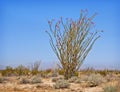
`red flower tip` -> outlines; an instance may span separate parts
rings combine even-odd
[[[50,24],[50,21],[48,21],[48,24]]]
[[[94,22],[91,22],[91,24],[94,24]]]
[[[59,19],[58,24],[60,24],[60,20]]]
[[[90,18],[87,19],[90,21]]]

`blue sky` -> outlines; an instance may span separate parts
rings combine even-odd
[[[119,26],[119,18],[120,14],[119,9],[119,0],[110,0],[112,1],[106,0],[68,0],[35,0],[0,0],[0,65],[6,66],[7,65],[15,66],[21,64],[27,65],[28,64],[37,61],[41,61],[42,68],[45,68],[54,67],[55,63],[58,61],[49,44],[49,38],[47,34],[46,35],[45,30],[49,30],[48,23],[47,25],[47,20],[49,20],[53,18],[57,20],[62,16],[64,18],[71,18],[75,19],[79,18],[80,10],[83,9],[87,9],[89,13],[89,15],[91,15],[96,12],[98,13],[94,20],[96,26],[95,29],[105,30],[103,31],[105,32],[101,34],[101,38],[97,40],[85,61],[82,67],[106,68],[115,68],[120,69],[120,60],[119,56],[120,48],[120,44],[119,37],[120,33]]]

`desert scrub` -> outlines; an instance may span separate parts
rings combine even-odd
[[[31,82],[30,79],[26,78],[28,77],[24,77],[22,78],[21,78],[19,83],[22,84],[27,84]]]
[[[12,75],[14,71],[12,67],[10,66],[6,66],[6,68],[5,69],[1,71],[2,76],[11,76]]]
[[[97,86],[103,82],[104,82],[104,78],[99,74],[92,74],[88,76],[85,76],[87,77],[83,80],[87,82],[87,85],[85,86],[89,87],[93,87]]]
[[[47,77],[57,77],[58,75],[58,73],[53,71],[51,72],[48,74],[47,73]]]
[[[115,86],[110,85],[108,86],[103,87],[103,92],[118,92],[118,88]]]
[[[78,81],[79,78],[75,76],[71,77],[68,81],[71,83],[75,83],[77,79]]]
[[[31,80],[31,83],[34,84],[38,83],[42,83],[40,76],[33,76]]]
[[[52,77],[52,82],[56,82],[56,81],[64,79],[61,77],[54,77],[53,79]]]
[[[59,80],[59,78],[55,78],[57,77],[53,78],[52,77],[52,82],[55,82]]]
[[[70,85],[68,81],[66,80],[63,79],[56,81],[56,83],[52,86],[56,89],[65,88],[69,88]]]
[[[24,75],[28,75],[30,71],[27,67],[23,65],[21,65],[17,66],[14,70],[15,74],[19,76]]]
[[[89,76],[88,79],[88,85],[87,86],[93,87],[97,86],[102,83],[104,79],[103,78],[100,74],[93,74]]]
[[[0,83],[4,83],[5,79],[2,77],[0,77]]]

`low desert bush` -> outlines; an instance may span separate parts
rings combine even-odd
[[[15,74],[19,76],[24,75],[28,75],[30,71],[28,68],[22,65],[17,66],[14,70]]]
[[[40,76],[33,76],[31,79],[31,83],[34,84],[38,83],[42,83]]]
[[[7,65],[5,69],[1,71],[2,76],[9,76],[13,75],[14,71],[12,67],[8,66]]]
[[[71,77],[68,81],[71,83],[75,83],[76,81],[77,79],[78,81],[78,77],[75,76]]]
[[[62,69],[58,70],[59,75],[64,75],[64,71],[65,70]]]
[[[56,83],[52,86],[56,89],[65,88],[69,88],[70,85],[68,81],[66,80],[63,79],[56,81]]]
[[[110,85],[108,86],[103,87],[103,92],[118,92],[118,88],[115,86]]]
[[[59,79],[55,77],[56,78],[52,78],[52,82],[55,82]]]
[[[89,87],[93,87],[97,86],[105,81],[105,80],[102,75],[93,73],[92,74],[81,76],[79,80],[75,81],[79,83],[82,82],[86,82],[88,84],[85,86]]]
[[[29,66],[30,68],[32,76],[33,75],[37,75],[39,72],[40,65],[41,61],[37,61],[33,63]]]
[[[2,77],[0,77],[0,83],[3,83],[5,79]]]
[[[54,77],[53,79],[52,77],[52,82],[56,82],[56,81],[64,79],[61,77]]]
[[[93,87],[97,86],[103,82],[104,80],[104,78],[99,74],[92,74],[89,76],[88,77],[87,83],[88,81],[87,86],[89,87]]]
[[[28,77],[25,77],[21,78],[21,79],[19,83],[22,84],[26,84],[31,83],[30,79],[26,78]]]
[[[108,74],[108,70],[106,69],[102,70],[97,70],[96,72],[103,76],[109,75]]]

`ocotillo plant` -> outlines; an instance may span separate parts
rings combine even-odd
[[[87,11],[83,11],[83,9],[80,13],[80,15],[79,19],[75,20],[69,19],[67,17],[66,22],[62,20],[64,19],[61,17],[59,21],[55,22],[55,21],[53,18],[50,22],[49,20],[48,22],[50,29],[50,31],[46,31],[48,34],[50,38],[50,44],[53,50],[57,56],[60,62],[59,67],[63,69],[64,71],[64,76],[66,79],[71,78],[80,67],[83,62],[91,49],[96,40],[100,37],[98,34],[99,32],[96,30],[91,32],[91,28],[95,27],[94,26],[94,22],[93,24],[92,19],[95,17],[96,13],[92,15],[92,16],[88,18],[87,15]]]

